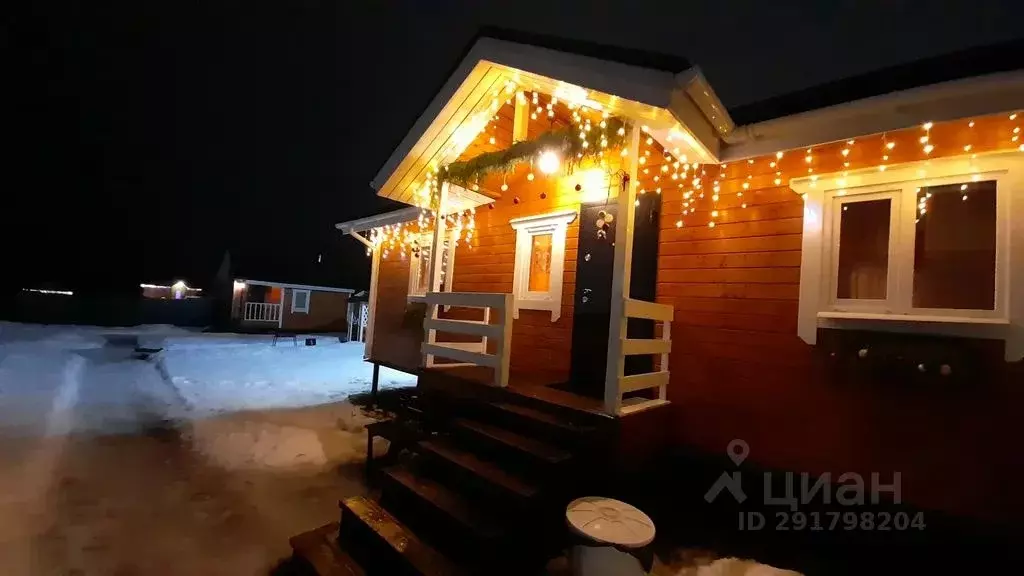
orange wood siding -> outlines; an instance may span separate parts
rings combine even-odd
[[[386,258],[381,257],[378,273],[378,288],[372,336],[373,340],[371,356],[373,360],[382,361],[414,372],[421,364],[420,347],[424,334],[423,330],[424,304],[408,303],[409,262],[394,254]]]
[[[347,330],[347,309],[349,294],[344,293],[317,291],[310,291],[309,309],[308,313],[292,313],[291,308],[294,289],[285,288],[282,324],[282,329],[291,330],[325,331],[343,333]]]
[[[528,181],[529,166],[523,165],[504,179],[510,188],[491,207],[483,206],[477,209],[475,218],[476,228],[472,242],[461,242],[456,252],[453,291],[512,293],[513,286],[516,234],[509,224],[511,219],[570,209],[578,210],[581,197],[587,190],[575,191],[575,184],[584,182],[583,169],[562,177],[548,177],[536,172],[534,181]],[[550,311],[521,310],[519,318],[514,321],[511,354],[511,372],[541,374],[552,382],[568,379],[576,269],[577,246],[580,222],[576,220],[567,227],[561,313],[557,322],[551,322]],[[481,184],[489,189],[500,189],[502,176],[492,176]]]
[[[796,335],[802,230],[802,199],[784,184],[794,177],[878,166],[884,144],[881,134],[822,146],[807,150],[787,151],[779,161],[773,156],[729,164],[721,175],[718,225],[709,229],[710,184],[719,168],[709,165],[706,194],[693,215],[681,216],[683,188],[662,182],[664,201],[658,271],[657,301],[675,305],[669,398],[675,404],[674,437],[678,443],[723,455],[729,441],[738,437],[750,443],[750,460],[775,469],[814,473],[858,472],[866,477],[877,471],[887,483],[895,470],[902,474],[902,499],[917,506],[985,519],[1011,519],[1024,510],[1024,501],[1016,484],[1024,459],[1018,445],[1017,413],[1024,404],[1024,368],[1002,362],[1001,343],[991,362],[991,376],[968,388],[889,386],[863,374],[846,383],[842,372],[829,365],[823,342],[812,348]],[[964,154],[964,145],[976,152],[1017,147],[1010,140],[1014,124],[1006,116],[978,119],[971,129],[966,120],[936,126],[931,130],[932,158]],[[920,127],[888,135],[885,140],[896,142],[887,164],[924,159]],[[641,186],[653,191],[660,158],[655,154],[649,173],[641,179]],[[680,217],[687,225],[675,227]]]

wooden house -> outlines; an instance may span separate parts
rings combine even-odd
[[[249,279],[235,279],[232,284],[231,305],[231,320],[242,330],[301,332],[326,332],[348,334],[349,297],[354,289]]]
[[[516,455],[548,462],[569,454],[603,473],[600,481],[555,482],[549,512],[591,489],[626,494],[668,529],[683,501],[697,507],[720,471],[757,469],[820,479],[869,478],[888,487],[885,500],[954,523],[1006,528],[1024,509],[1017,482],[1023,464],[1015,418],[1024,397],[1024,160],[1024,74],[1005,58],[960,58],[806,93],[743,111],[758,121],[738,124],[697,68],[673,59],[536,38],[495,37],[478,39],[371,183],[378,195],[410,205],[406,209],[336,226],[365,244],[372,266],[366,357],[371,362],[417,373],[430,434],[409,444],[429,466],[386,469],[382,511],[371,501],[346,502],[341,539],[374,532],[356,521],[368,514],[416,534],[416,519],[441,510],[455,525],[490,526],[466,500],[473,490],[451,489],[470,473],[488,492],[525,499],[551,478],[517,463]],[[424,536],[423,550],[395,561],[427,574],[437,552],[459,555],[443,541]],[[672,472],[664,464],[684,452],[714,468],[710,474]],[[727,459],[726,447],[743,446],[742,458]],[[964,70],[964,62],[984,62],[988,70]],[[579,430],[597,431],[580,442]]]

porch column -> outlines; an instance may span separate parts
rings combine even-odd
[[[631,127],[628,143],[627,167],[628,185],[620,189],[617,199],[618,215],[616,222],[613,274],[610,301],[610,319],[604,394],[604,411],[609,414],[618,414],[621,406],[620,380],[624,375],[624,358],[622,352],[622,343],[627,335],[627,321],[625,316],[624,303],[630,292],[631,263],[635,216],[635,204],[638,182],[638,157],[641,128],[635,121]]]
[[[437,202],[435,221],[432,240],[431,259],[429,269],[429,276],[430,280],[427,292],[440,292],[442,266],[443,262],[444,240],[446,233],[446,208],[450,183],[442,181]],[[436,334],[424,326],[424,341],[433,345],[436,339]],[[437,307],[427,304],[427,319],[434,319],[438,318]],[[424,367],[430,367],[429,359],[427,354],[423,354],[422,362]],[[454,254],[454,245],[451,250]]]
[[[283,325],[283,319],[284,313],[287,288],[282,286],[281,288],[280,305],[278,322],[278,326],[280,329]]]
[[[370,287],[368,302],[364,305],[368,307],[368,316],[365,331],[364,360],[372,358],[373,344],[373,332],[377,302],[380,269],[381,251],[380,245],[372,247],[372,257]],[[362,323],[362,304],[359,309],[359,317],[357,322]],[[364,336],[363,329],[361,326],[359,335]]]

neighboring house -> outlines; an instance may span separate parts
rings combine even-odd
[[[475,380],[480,393],[550,398],[550,387],[588,414],[603,413],[623,436],[617,446],[635,458],[670,446],[719,457],[734,438],[748,443],[750,465],[792,473],[882,473],[884,483],[901,474],[902,502],[948,516],[998,524],[1017,520],[1024,507],[1017,481],[1024,463],[1015,422],[1024,395],[1024,154],[1024,73],[1005,49],[962,55],[861,78],[738,111],[749,123],[737,125],[698,69],[682,61],[536,39],[525,42],[479,38],[371,183],[378,195],[411,205],[404,210],[336,225],[366,245],[372,264],[366,356],[372,362],[419,373],[421,388]]]
[[[349,297],[354,291],[350,289],[325,286],[316,286],[247,279],[236,279],[233,283],[231,307],[231,319],[245,329],[279,329],[288,331],[325,332],[347,333],[348,328],[347,318]]]

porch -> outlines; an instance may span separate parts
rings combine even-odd
[[[434,381],[446,378],[458,382],[506,389],[511,393],[571,409],[612,416],[626,415],[667,404],[666,391],[669,380],[669,357],[671,350],[671,323],[674,311],[672,306],[628,298],[622,299],[620,305],[613,306],[603,386],[603,398],[577,393],[578,388],[559,371],[514,370],[511,361],[513,330],[513,298],[512,294],[464,292],[431,293],[426,294],[426,317],[424,321],[423,362],[422,374]],[[660,324],[660,334],[650,338],[631,338],[626,335],[630,320]],[[627,357],[648,357],[651,361],[642,368],[626,371]],[[478,310],[478,319],[466,319],[466,315],[453,314],[453,310]],[[459,336],[458,341],[441,340],[446,336]],[[453,363],[441,363],[438,359],[451,359]]]
[[[242,320],[248,322],[257,322],[280,323],[281,319],[282,303],[262,302],[245,302],[244,311]]]

